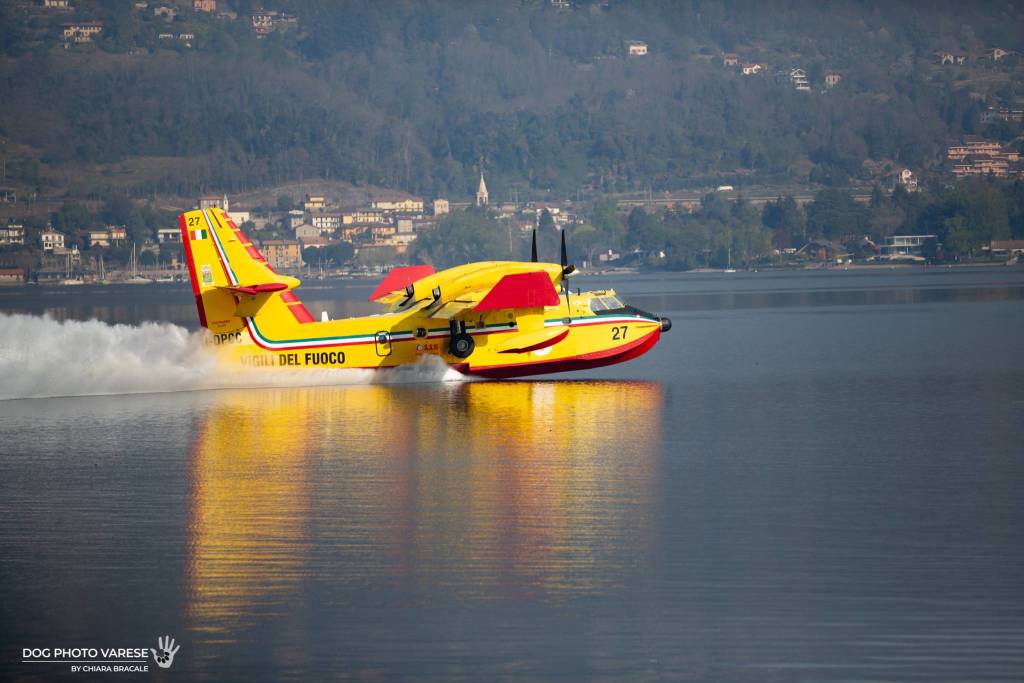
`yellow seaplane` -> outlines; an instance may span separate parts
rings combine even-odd
[[[622,303],[613,290],[570,293],[567,280],[576,270],[568,263],[563,232],[560,264],[538,262],[534,233],[531,262],[491,261],[472,263],[437,272],[427,264],[392,269],[368,298],[388,307],[380,314],[334,320],[315,320],[296,295],[300,280],[276,273],[245,233],[220,209],[200,209],[180,214],[179,223],[194,296],[201,325],[210,331],[209,340],[226,358],[243,366],[266,368],[389,368],[413,363],[434,355],[464,374],[492,378],[507,378],[592,368],[618,363],[640,356],[654,346],[672,322]]]

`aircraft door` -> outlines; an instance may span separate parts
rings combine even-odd
[[[377,356],[384,357],[391,355],[391,339],[389,331],[380,331],[375,334],[375,343]]]

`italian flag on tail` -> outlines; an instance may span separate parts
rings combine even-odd
[[[192,240],[204,240],[208,238],[208,231],[205,229],[201,229],[197,230],[193,230],[191,236]]]

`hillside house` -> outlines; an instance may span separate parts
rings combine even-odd
[[[253,31],[259,36],[263,36],[268,34],[273,31],[273,22],[276,12],[259,10],[253,13],[251,18]]]
[[[739,65],[739,56],[735,53],[725,53],[723,56],[723,67],[735,67]]]
[[[896,187],[901,187],[908,192],[916,192],[918,189],[918,180],[915,174],[909,169],[904,168],[890,173],[887,177],[887,185],[890,190],[895,190]]]
[[[103,30],[103,23],[94,21],[88,21],[84,22],[70,22],[63,24],[63,38],[66,44],[78,44],[91,43]]]
[[[159,228],[157,231],[158,242],[162,244],[167,243],[181,243],[181,232],[179,228]]]
[[[177,8],[169,5],[158,5],[153,8],[153,13],[154,17],[162,18],[166,21],[171,22],[176,16],[178,11]]]
[[[424,204],[422,199],[409,198],[407,199],[392,201],[376,201],[372,202],[371,207],[377,210],[401,213],[423,214]]]
[[[626,40],[627,55],[630,57],[644,56],[648,54],[648,46],[646,42],[635,40]]]
[[[44,252],[51,252],[63,250],[65,246],[65,235],[53,229],[49,224],[43,231],[40,236],[41,245]]]
[[[1009,55],[1011,51],[1001,48],[997,47],[993,47],[986,51],[986,57],[994,61],[999,61]]]
[[[216,4],[216,0],[193,0],[193,10],[196,12],[202,12],[211,13],[216,12],[217,7]]]
[[[71,8],[70,0],[43,0],[43,6],[45,9],[70,10]]]
[[[341,226],[342,214],[337,211],[331,211],[319,209],[310,212],[310,222],[319,232],[332,232],[336,230]]]
[[[990,175],[996,177],[1006,177],[1010,171],[1010,163],[1005,155],[977,154],[971,154],[954,164],[953,172],[956,176],[961,177],[971,175]]]
[[[325,196],[313,195],[307,195],[303,204],[304,211],[309,212],[318,209],[323,209],[326,204]]]
[[[999,142],[986,140],[978,136],[966,136],[960,143],[951,145],[947,148],[947,158],[950,160],[957,160],[962,159],[970,154],[998,154],[1001,150],[1001,146]]]
[[[748,64],[744,62],[741,67],[742,74],[747,76],[752,75],[756,75],[760,74],[762,70],[762,65],[755,63]]]
[[[448,199],[438,198],[433,201],[432,209],[433,207],[433,215],[438,216],[448,214],[450,210]]]
[[[229,202],[226,194],[222,196],[212,195],[206,195],[198,198],[197,209],[219,208],[225,211],[229,211]]]
[[[270,266],[276,269],[296,268],[301,266],[300,243],[295,240],[264,240],[261,245],[261,253],[263,254]]]
[[[351,220],[345,222],[356,224],[382,224],[387,222],[384,211],[373,209],[360,209],[350,213]]]
[[[806,71],[800,68],[792,68],[789,73],[789,79],[795,90],[805,92],[809,92],[811,90]]]
[[[842,76],[839,72],[835,71],[828,71],[825,75],[824,79],[826,87],[831,89],[838,85],[842,81]]]
[[[1024,121],[1024,110],[1018,109],[1012,109],[1005,107],[998,108],[990,107],[980,115],[982,122],[988,123],[993,121],[1016,122]]]
[[[5,225],[0,225],[0,245],[24,245],[25,231],[24,227],[20,224],[12,223],[8,223]]]
[[[323,231],[319,228],[312,224],[304,223],[295,228],[294,233],[295,239],[301,241],[307,245],[310,238],[320,237]]]

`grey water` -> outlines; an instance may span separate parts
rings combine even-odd
[[[0,401],[0,677],[5,680],[422,681],[1020,681],[1024,668],[1024,269],[911,269],[580,277],[583,288],[613,287],[632,304],[673,318],[674,327],[648,355],[620,366],[526,381],[290,388]],[[187,287],[0,289],[0,310],[123,323],[157,319],[194,327]],[[181,646],[171,669],[139,674],[74,674],[67,664],[23,662],[23,647],[153,647],[167,633]],[[370,281],[306,286],[298,291],[314,315],[370,312]]]

